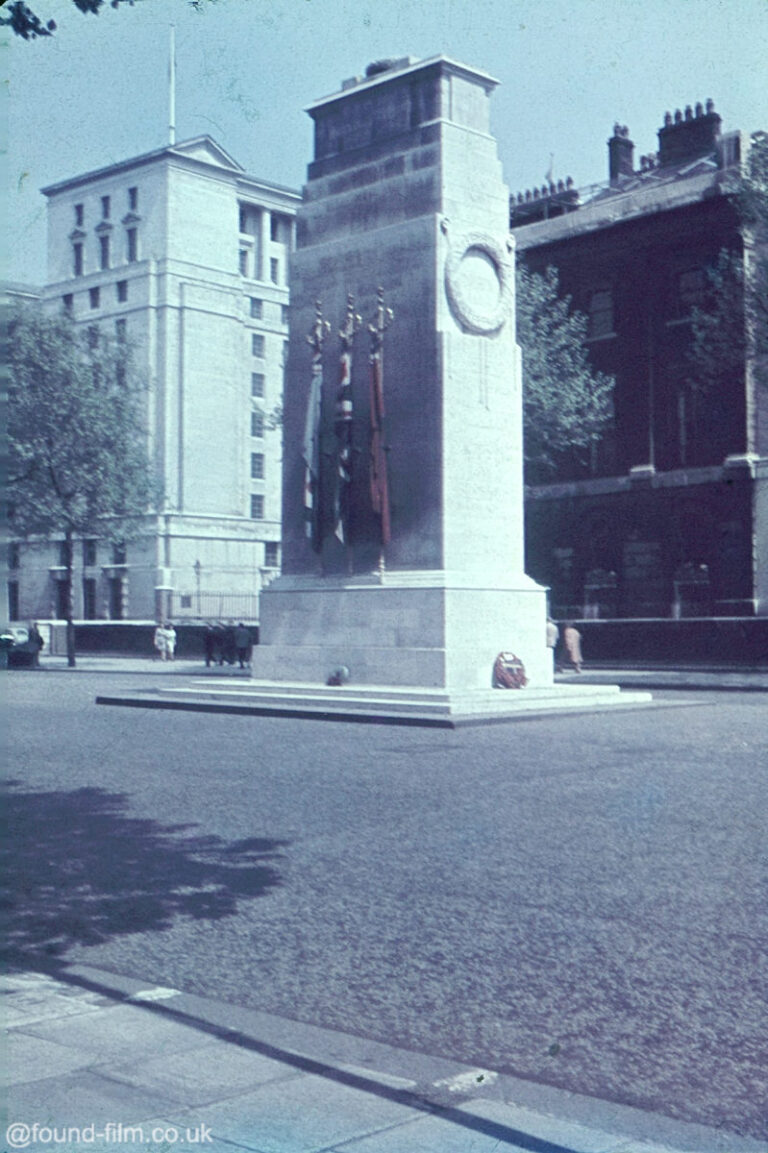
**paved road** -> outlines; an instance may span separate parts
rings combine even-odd
[[[541,720],[451,732],[95,707],[94,695],[124,687],[126,678],[12,673],[4,678],[13,766],[7,810],[14,839],[5,868],[12,895],[10,942],[14,958],[56,957],[470,1062],[756,1137],[764,1137],[766,988],[765,831],[766,703],[762,694],[702,694],[691,707]]]

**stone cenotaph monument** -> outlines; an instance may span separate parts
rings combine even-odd
[[[283,574],[262,595],[260,644],[254,653],[254,678],[324,684],[335,669],[348,669],[349,684],[443,690],[448,696],[491,689],[495,657],[507,649],[523,660],[530,687],[552,685],[552,659],[545,642],[546,592],[524,574],[521,361],[515,337],[514,258],[508,224],[508,196],[489,123],[489,100],[497,81],[482,72],[441,56],[425,60],[382,61],[308,109],[315,126],[315,147],[297,223],[297,248],[291,263],[291,317],[284,400]]]

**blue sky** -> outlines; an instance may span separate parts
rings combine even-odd
[[[572,176],[578,186],[607,178],[607,141],[616,120],[628,125],[639,155],[654,150],[664,112],[713,97],[725,130],[768,128],[768,5],[765,0],[281,0],[206,0],[199,14],[184,0],[144,0],[83,17],[69,0],[29,0],[38,14],[58,20],[56,37],[27,44],[8,36],[4,54],[9,147],[5,277],[37,285],[45,281],[45,201],[38,189],[51,182],[156,148],[168,141],[168,25],[176,24],[176,101],[177,141],[208,132],[253,175],[299,188],[311,153],[311,122],[303,110],[311,101],[336,91],[344,78],[362,73],[369,62],[391,55],[424,58],[442,52],[493,74],[501,83],[492,99],[492,122],[507,183],[513,192],[542,183],[553,155],[554,178]]]

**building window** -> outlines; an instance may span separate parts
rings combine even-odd
[[[588,329],[587,333],[588,339],[594,339],[614,334],[614,309],[613,294],[610,289],[600,289],[592,293],[589,301],[588,324]]]
[[[91,567],[96,565],[97,561],[97,539],[85,539],[83,542],[83,563],[84,567]]]
[[[290,312],[288,305],[281,305],[281,321],[284,326],[288,326],[289,322],[289,318]]]
[[[110,266],[110,237],[106,235],[99,238],[100,252],[100,266],[102,270],[107,270]]]
[[[8,568],[11,570],[17,570],[20,566],[20,543],[12,540],[8,545]]]
[[[277,567],[279,563],[279,542],[265,542],[265,566],[270,567]]]
[[[9,619],[16,622],[19,618],[19,585],[18,581],[9,581],[7,585]]]
[[[134,186],[128,189],[128,194],[129,210],[134,211],[138,210],[138,188]]]
[[[93,287],[89,289],[89,300],[91,309],[97,309],[100,305],[100,291],[99,287]]]
[[[74,302],[74,298],[73,294],[65,294],[62,298],[64,310],[69,314],[73,314]]]
[[[263,438],[264,434],[264,416],[262,412],[258,411],[252,411],[251,416],[251,437]]]
[[[279,237],[279,219],[275,214],[271,214],[270,221],[270,239],[274,242],[278,241]]]
[[[265,337],[261,334],[254,333],[252,336],[252,356],[260,358],[264,358],[265,352]]]
[[[58,542],[58,567],[62,567],[64,568],[68,567],[69,552],[67,539]]]
[[[261,299],[250,297],[250,317],[256,319],[262,319],[263,315],[263,303]]]
[[[122,577],[114,577],[109,579],[109,618],[115,620],[122,620],[124,616],[125,602],[123,582]]]
[[[74,205],[75,221],[76,226],[81,227],[84,222],[84,207],[82,203]]]
[[[242,234],[246,233],[247,229],[247,215],[245,206],[241,204],[239,207],[239,232]]]
[[[119,343],[125,343],[127,336],[127,321],[123,318],[116,320],[115,324],[116,334],[116,338]]]
[[[259,453],[251,453],[251,479],[262,480],[264,479],[264,465],[265,459],[263,454]]]
[[[125,542],[115,542],[112,547],[112,565],[125,565],[127,562],[127,550]]]
[[[102,219],[108,220],[110,216],[110,196],[101,196]]]
[[[251,518],[260,520],[264,519],[264,496],[261,494],[252,494],[250,500],[250,512]]]
[[[704,300],[706,285],[706,276],[703,268],[696,268],[685,271],[678,276],[678,313],[682,316],[689,314],[693,308],[702,304]]]
[[[251,373],[251,396],[259,398],[263,398],[265,394],[265,375],[262,373]]]
[[[279,284],[279,262],[277,258],[270,258],[270,279],[275,284]]]
[[[96,619],[97,613],[97,581],[93,578],[85,578],[83,581],[83,619],[90,620]]]
[[[82,277],[84,269],[83,254],[83,247],[82,243],[75,243],[73,246],[73,268],[75,277]]]
[[[127,302],[128,298],[128,280],[122,280],[117,282],[116,288],[117,290],[117,300],[121,303]]]
[[[248,253],[247,249],[239,249],[239,271],[242,276],[248,276]]]
[[[127,245],[127,260],[130,264],[136,262],[138,258],[138,233],[136,228],[129,228],[126,233]]]
[[[91,350],[95,350],[98,346],[99,342],[99,329],[98,325],[90,325],[87,330],[87,337],[88,345]]]

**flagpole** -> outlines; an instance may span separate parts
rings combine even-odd
[[[170,24],[169,63],[169,143],[172,147],[176,141],[176,129],[175,74],[176,70],[175,57],[175,26]]]

